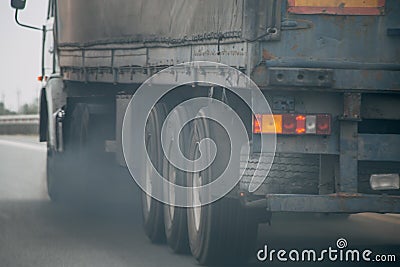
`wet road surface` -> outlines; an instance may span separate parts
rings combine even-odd
[[[195,260],[189,255],[174,255],[165,244],[155,245],[150,243],[142,231],[139,191],[125,170],[121,169],[113,179],[124,188],[124,193],[110,187],[111,195],[116,194],[115,201],[100,201],[93,203],[81,203],[77,205],[58,205],[51,203],[47,196],[45,180],[46,146],[37,142],[37,137],[21,136],[0,136],[0,266],[118,266],[198,266]],[[349,248],[362,250],[369,249],[375,254],[396,254],[397,262],[392,266],[400,266],[400,216],[369,214],[352,215],[348,220],[323,216],[299,216],[282,214],[274,216],[271,225],[260,225],[259,231],[258,250],[267,245],[269,250],[314,249],[318,251],[331,247],[336,248],[336,241],[340,238],[346,239]],[[280,263],[275,256],[273,261],[258,262],[255,253],[248,266],[286,266],[288,263]],[[343,262],[325,262],[322,266],[343,266]],[[387,266],[388,264],[373,262],[368,266]],[[356,266],[365,264],[359,263],[352,263]],[[309,266],[309,262],[300,265]]]

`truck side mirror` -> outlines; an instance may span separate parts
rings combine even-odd
[[[21,9],[21,10],[25,8],[26,2],[26,0],[11,0],[11,4],[12,8],[17,9]]]

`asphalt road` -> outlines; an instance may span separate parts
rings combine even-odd
[[[44,145],[37,142],[36,137],[16,136],[1,136],[0,141],[0,267],[7,266],[107,266],[197,266],[196,261],[189,255],[174,255],[166,245],[154,245],[149,242],[142,231],[138,194],[138,190],[133,181],[121,170],[120,175],[116,175],[120,186],[116,188],[108,187],[110,195],[118,195],[113,201],[100,201],[95,204],[83,203],[78,206],[53,205],[46,195],[45,174],[46,150]],[[400,266],[400,217],[392,215],[360,214],[352,215],[348,220],[311,216],[278,215],[273,218],[271,226],[260,225],[258,246],[261,250],[266,244],[270,250],[314,249],[318,251],[331,247],[336,248],[336,241],[340,238],[345,238],[349,248],[362,250],[369,249],[375,254],[395,254],[398,262],[392,266]],[[255,254],[248,266],[269,266],[273,265],[286,266],[287,263],[280,263],[276,260],[259,263]],[[343,262],[325,262],[322,266],[343,266]],[[369,266],[386,266],[387,264],[375,261]],[[351,265],[364,265],[359,262]],[[124,187],[124,192],[117,191]],[[309,262],[301,264],[308,266]]]

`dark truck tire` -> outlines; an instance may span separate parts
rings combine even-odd
[[[89,144],[88,146],[90,116],[87,104],[79,103],[71,106],[71,112],[66,119],[64,126],[64,151],[58,152],[48,146],[47,157],[47,183],[48,195],[53,202],[68,202],[73,201],[84,198],[83,188],[79,185],[84,183],[87,178],[85,170],[89,168],[90,159],[89,152]]]
[[[225,197],[211,204],[195,208],[188,208],[187,213],[189,241],[192,255],[197,259],[200,264],[239,264],[247,261],[249,257],[254,251],[255,244],[257,239],[258,222],[250,210],[243,208],[237,199],[230,199]],[[195,179],[201,180],[200,184],[205,184],[210,182],[220,174],[226,166],[227,160],[229,160],[230,150],[229,138],[227,138],[226,133],[221,127],[214,122],[207,122],[203,120],[198,120],[194,123],[189,152],[189,157],[196,158],[200,155],[196,151],[196,144],[206,137],[210,138],[215,141],[218,150],[216,158],[210,167],[196,175],[189,174],[187,180],[189,186],[199,186],[194,183]]]
[[[187,209],[166,204],[164,206],[164,222],[166,239],[169,246],[175,253],[186,253],[190,252],[189,245],[187,227]],[[184,107],[179,107],[169,114],[170,119],[168,124],[164,125],[170,134],[164,142],[165,153],[170,157],[172,156],[170,147],[177,141],[173,137],[172,132],[178,136],[179,136],[179,145],[181,149],[188,149],[184,142],[190,138],[190,132],[189,127],[180,128],[187,119],[189,115]],[[163,172],[163,176],[172,183],[182,186],[187,186],[186,179],[186,174],[184,171],[180,170],[171,164],[166,157],[164,157]],[[174,196],[175,191],[171,190],[171,188],[165,188],[164,191],[165,197],[169,199],[176,196]],[[182,151],[185,156],[187,151]]]
[[[145,132],[147,152],[152,163],[159,173],[162,173],[163,165],[163,156],[161,144],[161,133],[162,125],[167,115],[167,107],[163,104],[156,104],[150,113],[146,126]],[[163,220],[163,204],[146,193],[147,192],[142,191],[142,196],[141,200],[142,206],[143,224],[145,233],[152,243],[159,243],[165,241],[165,236]],[[153,190],[150,183],[148,189]],[[148,170],[146,166],[146,172]]]
[[[49,197],[56,202],[75,202],[82,203],[83,200],[90,200],[97,193],[101,195],[99,186],[101,179],[106,179],[110,177],[103,177],[109,172],[110,164],[110,155],[104,151],[104,140],[110,137],[110,130],[107,126],[108,115],[90,113],[90,104],[84,103],[75,103],[68,107],[64,123],[64,128],[63,132],[64,140],[64,152],[58,152],[48,147],[47,162],[47,184]]]
[[[55,151],[48,147],[47,154],[46,170],[47,172],[47,180],[46,178],[48,196],[52,202],[58,202],[60,199],[61,190],[63,189],[62,181],[65,179],[65,175],[62,163],[61,155]]]
[[[261,189],[263,193],[292,194],[318,194],[319,172],[319,156],[317,155],[296,154],[280,153],[276,153],[269,173]],[[259,163],[259,155],[252,155],[250,158],[243,176],[241,183],[242,188],[247,188],[251,178],[258,164],[258,168],[265,169],[267,168],[267,164]],[[241,165],[245,166],[243,161]]]
[[[187,228],[187,209],[182,207],[175,207],[171,205],[165,204],[164,207],[164,220],[165,234],[167,242],[172,251],[176,253],[185,253],[189,252],[189,248]],[[169,181],[176,184],[183,185],[185,184],[183,180],[186,177],[178,170],[171,170],[176,168],[168,163],[166,169],[165,167],[166,173],[170,175],[165,177],[169,177]]]

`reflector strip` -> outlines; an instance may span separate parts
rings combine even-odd
[[[384,15],[385,0],[288,0],[288,10],[290,13],[303,14],[320,14],[343,15]]]

